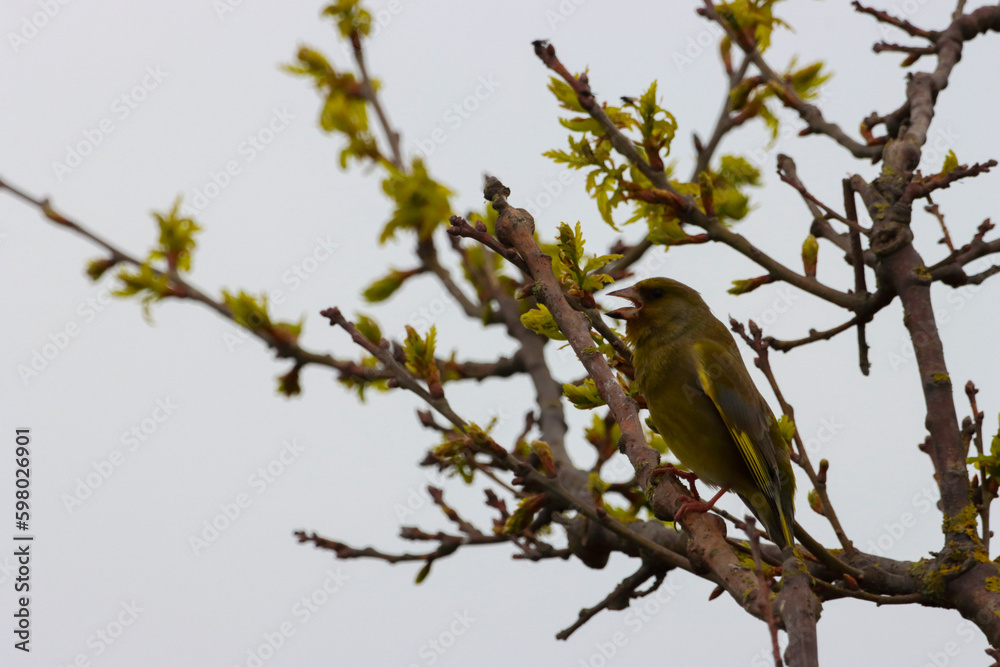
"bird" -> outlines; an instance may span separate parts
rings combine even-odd
[[[605,315],[626,322],[626,340],[633,352],[634,383],[645,400],[653,424],[679,462],[710,487],[721,489],[707,504],[688,498],[675,515],[676,522],[688,511],[707,511],[726,491],[733,490],[764,526],[771,539],[782,548],[793,544],[795,482],[788,445],[769,406],[756,387],[744,363],[732,334],[715,316],[697,291],[675,280],[661,277],[647,279],[607,295],[629,300],[632,304],[609,312]]]

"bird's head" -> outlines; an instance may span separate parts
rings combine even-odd
[[[649,278],[627,288],[608,293],[608,295],[629,300],[633,304],[606,313],[608,317],[625,320],[628,338],[634,343],[652,332],[669,332],[678,333],[695,321],[698,314],[710,312],[706,304],[695,290],[679,282],[666,278]]]

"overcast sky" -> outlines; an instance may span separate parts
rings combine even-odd
[[[413,419],[417,401],[401,393],[374,396],[362,406],[323,369],[303,373],[304,396],[289,401],[274,394],[275,378],[289,367],[216,314],[185,302],[154,307],[150,327],[136,303],[109,300],[110,279],[91,284],[82,269],[98,252],[7,195],[0,195],[0,307],[7,323],[0,367],[4,453],[0,460],[0,508],[12,516],[14,428],[30,427],[32,440],[32,653],[12,649],[13,547],[0,548],[0,663],[20,665],[651,665],[669,651],[672,664],[766,665],[768,633],[726,597],[706,604],[710,584],[672,573],[657,598],[627,612],[604,612],[564,643],[553,637],[636,568],[636,561],[616,555],[603,571],[576,562],[514,562],[508,547],[471,548],[438,563],[422,586],[412,583],[418,567],[336,559],[293,540],[297,528],[384,551],[413,548],[396,537],[401,523],[437,530],[451,527],[425,494],[428,477],[416,464],[436,439]],[[470,326],[431,278],[415,280],[383,307],[366,307],[357,294],[389,266],[412,267],[408,242],[376,246],[388,209],[376,172],[339,170],[340,138],[324,136],[317,126],[319,99],[309,83],[279,71],[301,44],[313,45],[343,68],[350,62],[319,2],[190,1],[155,3],[10,0],[2,5],[0,175],[133,253],[144,254],[156,238],[153,217],[182,194],[203,227],[192,279],[211,294],[225,288],[277,294],[279,318],[306,318],[304,345],[355,358],[350,341],[316,314],[330,305],[376,315],[388,335],[436,324],[442,349],[477,360],[515,349],[502,332]],[[371,2],[380,27],[368,44],[371,70],[382,80],[385,104],[409,154],[422,148],[432,174],[455,191],[456,211],[481,210],[482,173],[496,174],[512,189],[511,202],[537,208],[538,233],[551,238],[560,221],[582,222],[594,252],[614,242],[576,172],[565,172],[540,154],[567,145],[544,70],[529,42],[548,37],[570,70],[586,69],[601,100],[641,94],[653,80],[681,126],[671,156],[685,177],[692,166],[691,132],[709,136],[724,95],[715,31],[693,12],[697,2],[552,2]],[[931,464],[915,447],[924,437],[922,396],[898,301],[869,326],[872,376],[860,376],[853,333],[772,360],[814,458],[829,458],[831,496],[854,543],[896,558],[916,559],[942,544]],[[780,9],[796,32],[777,32],[769,60],[780,69],[792,58],[826,61],[836,74],[824,90],[823,112],[851,133],[870,111],[888,112],[900,104],[905,84],[898,56],[871,53],[875,40],[906,41],[838,2],[796,2]],[[983,637],[954,612],[845,602],[827,603],[819,628],[823,664],[983,665]],[[783,135],[774,147],[758,122],[725,142],[721,151],[751,156],[766,175],[740,231],[793,267],[808,229],[808,211],[773,172],[778,151],[796,159],[801,179],[821,198],[838,207],[843,176],[878,172],[819,137],[797,138],[801,122],[782,112]],[[841,322],[845,315],[781,283],[738,298],[725,293],[730,282],[763,272],[726,248],[696,246],[652,253],[639,267],[640,275],[668,275],[699,288],[717,315],[757,320],[773,336],[792,339]],[[937,172],[949,148],[968,164],[1000,156],[996,127],[1000,41],[994,36],[973,41],[939,101],[923,168]],[[976,380],[991,433],[1000,407],[1000,360],[992,348],[998,321],[998,279],[981,288],[933,288],[953,384]],[[533,394],[525,378],[447,386],[454,406],[472,422],[498,418],[497,439],[508,445],[516,437]],[[968,242],[981,220],[995,213],[996,174],[958,184],[936,196],[957,244]],[[953,3],[908,1],[881,5],[928,29],[943,27]],[[481,489],[446,480],[446,499],[485,528],[490,524]],[[928,265],[943,256],[937,221],[917,209],[912,223]],[[853,285],[849,269],[827,243],[820,251],[819,277],[844,290]],[[830,542],[833,536],[799,490],[798,516],[808,530]],[[550,345],[553,369],[564,380],[580,376],[579,363]],[[593,460],[579,427],[589,415],[574,413],[571,452],[583,463]]]

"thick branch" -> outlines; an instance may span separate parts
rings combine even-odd
[[[904,311],[903,321],[912,341],[926,408],[925,425],[930,435],[927,450],[933,463],[941,497],[946,545],[935,560],[923,565],[928,570],[946,566],[955,573],[946,583],[943,606],[953,606],[982,629],[993,646],[1000,644],[1000,617],[992,613],[1000,608],[1000,595],[987,589],[985,578],[996,575],[996,565],[975,561],[976,554],[985,552],[975,530],[976,513],[970,502],[970,481],[965,460],[966,452],[958,422],[952,387],[930,293],[931,278],[919,253],[913,246],[910,226],[914,194],[926,186],[914,176],[934,113],[936,98],[947,86],[953,68],[961,58],[964,41],[988,30],[1000,30],[1000,7],[990,6],[959,16],[941,33],[921,31],[920,36],[932,39],[937,49],[937,66],[933,72],[915,73],[908,82],[909,123],[899,137],[888,140],[883,155],[883,173],[869,185],[857,176],[851,179],[854,189],[861,194],[873,222],[872,249],[880,259],[880,281],[899,295]]]

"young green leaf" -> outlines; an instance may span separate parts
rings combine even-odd
[[[567,383],[563,384],[563,393],[570,402],[578,409],[592,409],[605,405],[605,402],[597,390],[596,385],[593,379],[587,378],[582,385],[576,385]]]
[[[554,340],[558,340],[562,341],[566,340],[566,336],[559,330],[551,313],[544,304],[538,304],[537,308],[528,311],[522,315],[520,319],[522,324],[529,330]]]

